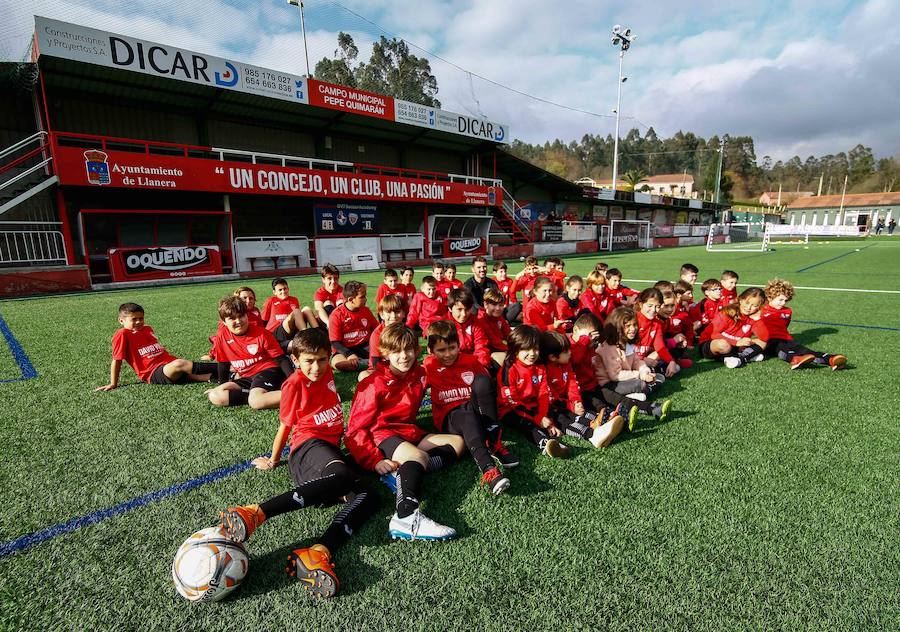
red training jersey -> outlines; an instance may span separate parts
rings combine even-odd
[[[726,306],[737,301],[737,294],[736,289],[728,290],[722,287],[720,298],[718,302],[720,307],[721,308]]]
[[[501,293],[506,298],[507,304],[517,302],[516,294],[518,290],[515,279],[507,277],[504,281],[500,281],[495,275],[494,279],[498,286]]]
[[[290,429],[290,451],[292,452],[309,439],[320,439],[336,446],[340,446],[340,440],[343,430],[344,418],[340,400],[334,380],[332,371],[329,366],[316,382],[310,380],[298,369],[282,384],[279,417],[282,424]]]
[[[256,325],[249,325],[247,331],[241,335],[235,334],[226,328],[219,329],[214,339],[213,348],[218,362],[229,362],[233,370],[239,378],[251,377],[262,371],[279,365],[278,361],[283,354],[282,350],[274,337],[268,330]]]
[[[362,306],[353,311],[349,310],[345,303],[333,310],[329,318],[329,338],[332,343],[336,342],[350,348],[366,344],[370,335],[377,325],[376,319],[368,307]]]
[[[116,331],[112,338],[112,359],[122,361],[126,361],[132,368],[141,381],[149,383],[152,374],[155,369],[176,359],[175,357],[168,353],[164,347],[158,340],[151,326],[145,325],[139,329],[131,330],[121,328]]]
[[[635,344],[635,351],[639,359],[643,359],[653,352],[657,353],[661,361],[668,363],[673,361],[671,354],[666,346],[663,335],[664,325],[660,320],[655,318],[651,320],[646,317],[638,310],[636,314],[638,326],[638,338]]]
[[[448,367],[442,365],[436,356],[429,355],[424,359],[423,366],[425,371],[427,384],[431,389],[432,411],[434,424],[439,432],[443,432],[445,418],[454,409],[462,405],[471,398],[471,386],[476,375],[487,374],[485,366],[478,360],[469,354],[460,352],[455,363]]]
[[[611,312],[614,308],[623,304],[625,300],[633,296],[636,296],[640,293],[626,286],[620,285],[614,290],[610,289],[609,286],[606,286],[605,292],[611,304],[607,311]]]
[[[576,339],[570,334],[569,337],[571,344],[571,358],[570,362],[575,373],[576,378],[580,388],[586,390],[593,390],[597,388],[598,384],[596,374],[594,370],[592,362],[596,353],[592,338],[588,335],[583,335]]]
[[[509,366],[504,364],[498,372],[498,414],[500,419],[509,413],[513,412],[531,421],[536,425],[541,426],[542,419],[547,416],[550,402],[550,394],[547,382],[546,370],[543,365],[526,365],[517,359]]]
[[[374,470],[376,464],[392,455],[384,455],[378,448],[379,444],[390,437],[397,436],[416,445],[427,433],[415,423],[424,393],[426,381],[424,368],[417,364],[404,375],[394,375],[387,362],[380,362],[370,375],[358,383],[349,416],[348,426],[344,441],[346,446],[358,464],[367,470]]]
[[[710,326],[704,330],[700,339],[701,343],[718,339],[722,339],[733,345],[741,338],[750,338],[751,334],[763,341],[769,340],[769,334],[765,324],[762,319],[754,320],[747,316],[740,314],[737,322],[728,316],[726,312],[718,312]]]
[[[479,323],[484,330],[487,337],[487,345],[490,352],[499,351],[505,352],[507,349],[507,340],[511,330],[509,322],[501,316],[496,318],[489,316],[485,310],[479,310],[477,318]]]
[[[410,283],[411,284],[401,284],[402,292],[406,305],[409,306],[413,298],[417,292],[417,288],[414,284]]]
[[[337,284],[333,292],[328,292],[323,285],[319,287],[314,294],[313,300],[324,303],[322,304],[329,303],[336,307],[340,305],[344,302],[343,293],[342,295],[343,288],[341,285]]]
[[[610,311],[608,308],[611,302],[609,297],[605,293],[598,293],[591,289],[586,289],[580,297],[581,306],[591,311],[591,313],[603,322]]]
[[[574,405],[582,402],[579,384],[573,368],[570,363],[563,364],[550,362],[546,366],[546,370],[548,386],[550,393],[551,402],[564,404],[570,411],[574,409]]]
[[[277,329],[286,318],[290,315],[292,311],[300,308],[299,301],[295,297],[289,296],[285,299],[280,299],[274,296],[269,296],[265,302],[262,312],[262,319],[267,323],[265,328],[272,332]]]
[[[377,362],[381,360],[380,352],[378,348],[381,335],[386,325],[382,322],[375,327],[369,339],[369,354],[370,366],[374,367]]]
[[[556,307],[553,302],[543,303],[537,300],[529,300],[524,309],[523,320],[524,323],[535,327],[541,331],[554,331],[554,324],[557,316],[556,311]]]
[[[761,314],[769,335],[769,339],[786,340],[794,340],[788,330],[792,317],[792,309],[788,307],[777,309],[767,304],[763,308]]]
[[[398,295],[405,298],[405,286],[398,283],[396,287],[392,289],[383,283],[379,287],[376,294],[376,309],[379,307],[383,298],[389,295]]]
[[[428,326],[432,323],[447,318],[448,314],[446,303],[441,296],[436,293],[434,298],[428,298],[423,292],[417,292],[409,308],[409,313],[407,317],[407,326],[411,328],[418,324],[424,334]]]
[[[515,291],[522,291],[522,300],[523,304],[529,302],[533,293],[533,288],[538,278],[538,275],[526,274],[515,280]]]
[[[563,295],[556,300],[556,311],[559,319],[571,321],[562,326],[563,331],[567,332],[571,332],[573,323],[577,315],[583,308],[579,299],[575,299],[574,302],[569,299],[567,295]]]
[[[664,325],[664,338],[670,338],[680,334],[685,336],[690,345],[693,337],[693,323],[688,313],[685,309],[681,309],[663,321]]]
[[[562,293],[565,288],[565,281],[566,275],[564,271],[557,268],[552,271],[548,275],[554,282],[558,291],[558,292]]]
[[[704,299],[692,305],[689,311],[689,315],[693,323],[699,322],[701,330],[709,325],[718,312],[719,306],[717,302],[705,297]]]
[[[491,361],[487,335],[481,325],[477,320],[476,315],[470,313],[466,320],[462,324],[451,318],[451,319],[456,328],[459,340],[460,351],[472,355],[486,367]]]

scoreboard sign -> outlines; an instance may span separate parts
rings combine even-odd
[[[197,246],[113,248],[108,251],[111,274],[113,282],[161,279],[216,275],[222,273],[221,257],[218,246],[212,245]]]
[[[377,206],[375,205],[336,203],[338,204],[316,204],[314,208],[316,223],[316,234],[321,235],[335,235],[346,234],[369,235],[378,233]]]

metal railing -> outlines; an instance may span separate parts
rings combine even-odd
[[[4,190],[34,173],[47,167],[52,161],[48,136],[46,132],[40,131],[0,151],[0,175],[17,168],[22,169],[0,183],[0,194]],[[37,157],[43,158],[33,165],[24,164]],[[21,152],[25,152],[17,156]]]
[[[64,237],[61,231],[43,228],[37,226],[61,226],[60,222],[0,222],[0,266],[10,266],[22,264],[54,264],[65,265],[67,261],[67,256]]]

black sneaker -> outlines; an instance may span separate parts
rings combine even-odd
[[[503,446],[502,442],[498,442],[494,447],[492,455],[495,461],[504,468],[509,469],[514,468],[520,464],[519,459],[514,456],[510,451]]]

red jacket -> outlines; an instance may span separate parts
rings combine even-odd
[[[659,355],[660,360],[666,363],[672,362],[673,359],[665,343],[663,335],[664,324],[658,319],[651,320],[647,318],[638,310],[636,314],[638,326],[638,339],[635,343],[635,350],[638,357],[643,359],[654,351]]]
[[[554,326],[557,314],[554,302],[542,303],[535,299],[527,302],[524,309],[523,320],[524,323],[535,327],[541,331],[555,331]]]
[[[762,320],[765,324],[769,334],[769,339],[786,340],[793,340],[792,335],[787,331],[792,318],[792,310],[789,306],[781,309],[776,309],[768,305],[762,308],[761,316]]]
[[[575,340],[570,333],[571,349],[571,364],[574,370],[576,378],[581,389],[586,390],[594,390],[598,385],[595,371],[592,363],[596,352],[593,342],[590,336],[584,335]]]
[[[575,302],[574,307],[565,294],[557,299],[556,304],[556,309],[559,320],[569,320],[570,322],[564,324],[561,328],[566,332],[570,332],[574,321],[579,312],[583,309],[579,298]]]
[[[664,338],[670,338],[680,334],[685,336],[689,345],[693,342],[693,323],[687,311],[683,309],[674,313],[669,318],[664,320]]]
[[[708,326],[719,311],[719,306],[717,302],[705,297],[704,299],[692,305],[689,311],[689,315],[693,323],[700,322],[701,325],[699,331],[702,331]]]
[[[565,405],[569,410],[573,410],[576,403],[582,402],[579,384],[576,377],[574,370],[570,363],[564,364],[549,362],[546,366],[547,379],[552,403],[560,403]]]
[[[701,343],[712,340],[721,339],[733,345],[741,338],[749,338],[753,335],[763,341],[767,341],[770,337],[763,319],[754,320],[744,315],[740,314],[737,323],[724,312],[718,312],[710,326],[705,329],[700,339]]]
[[[391,455],[385,455],[377,448],[380,443],[392,436],[398,436],[416,445],[427,433],[414,423],[424,395],[426,379],[424,370],[418,364],[403,376],[397,376],[391,371],[388,362],[381,362],[375,368],[372,374],[358,383],[351,408],[344,443],[357,463],[365,469],[373,470],[376,464]]]
[[[466,320],[461,324],[454,319],[450,319],[456,327],[459,340],[460,351],[472,355],[486,367],[491,361],[490,351],[488,347],[488,339],[486,333],[474,314],[470,314]]]
[[[545,366],[536,364],[529,366],[516,359],[511,366],[504,364],[498,372],[498,414],[500,419],[509,413],[513,412],[531,421],[536,425],[541,426],[542,419],[547,416],[550,400],[550,395]]]
[[[469,401],[471,394],[471,386],[475,377],[480,374],[487,374],[485,366],[471,355],[464,353],[460,353],[455,363],[448,367],[443,366],[436,357],[430,355],[425,358],[423,364],[426,375],[427,384],[431,389],[432,413],[435,426],[439,432],[443,432],[445,418],[453,410]]]
[[[581,295],[580,299],[582,306],[588,309],[602,322],[609,312],[608,307],[610,303],[609,297],[604,293],[597,293],[590,289],[588,289]]]
[[[502,282],[496,279],[496,276],[494,279],[497,283],[501,293],[506,297],[508,303],[512,303],[517,302],[516,294],[518,290],[515,279],[507,277],[507,279]]]
[[[409,309],[406,324],[411,328],[418,324],[424,334],[428,326],[432,323],[447,317],[448,313],[444,298],[436,293],[434,298],[428,298],[423,292],[418,292],[414,297]]]
[[[488,350],[492,352],[497,351],[505,352],[507,349],[507,340],[511,330],[509,323],[504,317],[491,318],[486,311],[480,310],[477,317],[479,322],[484,330],[487,337]]]

